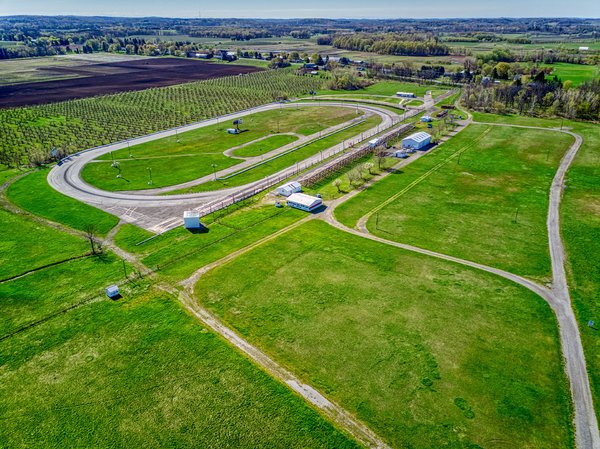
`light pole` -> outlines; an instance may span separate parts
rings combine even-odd
[[[130,147],[130,142],[129,140],[127,141],[128,145],[129,158],[133,158]]]
[[[147,167],[148,172],[149,174],[149,178],[148,185],[152,185],[153,184],[152,175],[152,171],[151,167]]]
[[[216,182],[217,177],[216,176],[216,167],[219,165],[212,163],[214,164],[211,164],[212,169],[213,168],[214,179]]]

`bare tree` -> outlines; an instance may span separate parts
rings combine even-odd
[[[372,173],[372,170],[374,166],[374,164],[370,162],[367,162],[363,164],[363,169],[369,173],[370,175],[374,175],[374,173]]]
[[[99,254],[102,252],[100,243],[96,237],[97,233],[97,228],[94,224],[90,224],[86,226],[85,231],[86,237],[90,244],[92,254],[95,255]]]

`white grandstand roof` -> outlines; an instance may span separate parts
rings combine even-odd
[[[431,138],[431,137],[432,136],[425,132],[417,132],[405,138],[406,139],[410,139],[415,141],[416,142],[421,142]]]

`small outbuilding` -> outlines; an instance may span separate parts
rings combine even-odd
[[[414,93],[410,92],[398,92],[397,91],[396,96],[404,98],[416,98],[416,96]]]
[[[409,157],[409,155],[406,150],[396,150],[394,153],[394,157],[405,159]]]
[[[228,128],[227,131],[227,133],[232,134],[239,134],[240,132],[241,131],[237,128]]]
[[[188,211],[184,211],[183,220],[184,218],[184,227],[187,229],[198,229],[202,227],[200,220],[200,212],[193,210]]]
[[[431,141],[431,135],[425,132],[417,132],[407,137],[402,140],[402,147],[405,148],[412,149],[416,150],[421,149],[429,145]]]
[[[428,123],[433,121],[432,117],[428,116],[429,115],[424,115],[424,116],[420,118],[421,122]]]
[[[301,193],[293,193],[287,198],[286,202],[288,206],[309,212],[311,212],[317,209],[322,206],[322,199],[317,197],[312,196]]]
[[[301,184],[295,181],[292,181],[277,188],[276,193],[279,195],[283,196],[288,197],[293,194],[301,192],[302,190]]]
[[[369,141],[369,147],[374,148],[378,146],[380,144],[381,140],[378,138],[376,138]]]
[[[121,296],[120,295],[119,289],[117,285],[112,285],[105,288],[106,295],[111,299],[117,299]]]

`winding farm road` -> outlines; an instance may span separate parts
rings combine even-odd
[[[566,174],[583,141],[580,135],[567,130],[504,124],[472,122],[478,124],[494,126],[502,126],[562,132],[573,136],[575,140],[563,157],[551,184],[547,226],[552,269],[552,287],[548,288],[530,280],[509,272],[467,260],[417,247],[388,240],[371,234],[365,225],[375,209],[359,219],[356,229],[348,228],[336,219],[334,213],[336,207],[359,192],[354,191],[333,202],[322,217],[326,222],[343,231],[389,245],[471,267],[497,275],[524,286],[544,299],[554,312],[558,322],[562,350],[565,361],[565,369],[570,385],[575,414],[574,420],[577,449],[600,449],[600,439],[583,348],[578,327],[571,303],[564,264],[565,263],[564,248],[560,232],[560,207]]]

